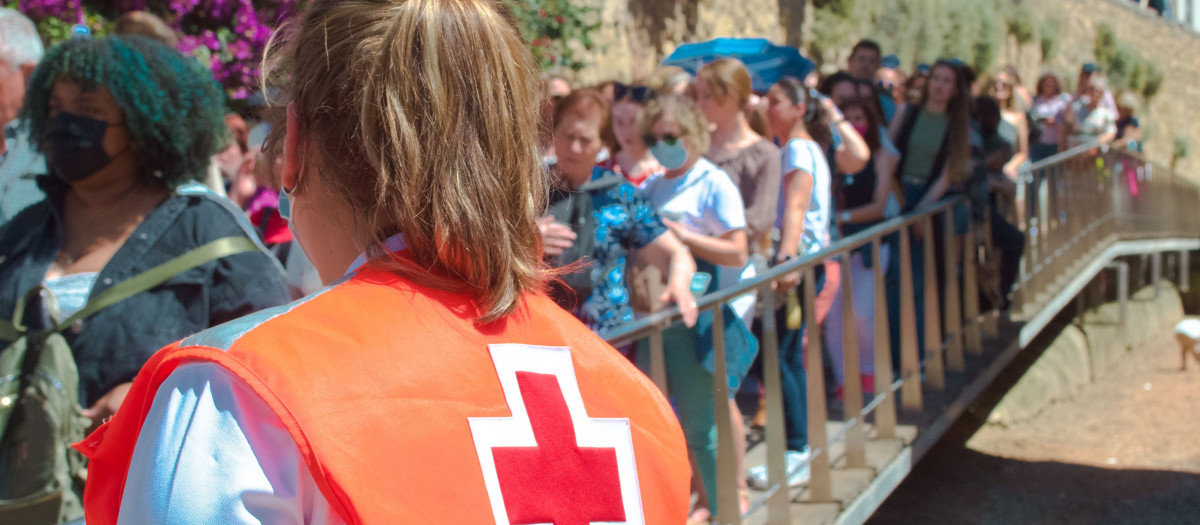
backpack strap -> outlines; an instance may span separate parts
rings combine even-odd
[[[175,276],[212,261],[236,254],[258,250],[258,245],[246,236],[222,238],[201,246],[109,288],[91,300],[81,309],[57,325],[52,331],[59,333],[79,320],[87,318],[110,306],[160,285]]]
[[[179,274],[212,261],[231,255],[258,250],[258,246],[249,238],[242,236],[222,238],[205,244],[110,288],[88,302],[82,309],[54,326],[51,333],[60,333],[77,321],[91,316],[106,308],[159,285]],[[0,339],[14,343],[29,331],[22,323],[27,305],[46,288],[40,285],[26,292],[16,304],[12,321],[0,319]]]

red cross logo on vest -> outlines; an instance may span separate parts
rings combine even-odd
[[[618,524],[644,524],[629,419],[605,419],[588,417],[577,382],[569,348],[562,347],[540,347],[524,345],[491,345],[489,349],[512,417],[496,418],[470,418],[469,422],[496,525],[587,525],[591,523]]]

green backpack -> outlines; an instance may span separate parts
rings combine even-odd
[[[82,440],[91,421],[83,416],[78,401],[79,378],[72,351],[62,333],[66,328],[112,305],[162,284],[172,277],[208,262],[239,253],[258,250],[257,244],[245,237],[227,237],[204,245],[114,286],[93,298],[78,312],[46,330],[29,330],[21,323],[27,305],[41,293],[52,319],[57,317],[57,303],[44,287],[39,286],[26,293],[16,304],[12,323],[0,320],[0,340],[11,341],[0,353],[0,524],[49,525],[82,518],[83,510],[80,496],[86,476],[85,458],[69,446]]]

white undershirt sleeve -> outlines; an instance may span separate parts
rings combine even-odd
[[[118,524],[236,525],[241,524],[343,524],[318,489],[292,437],[277,416],[247,384],[216,364],[199,362],[181,365],[161,384],[140,433],[132,459],[120,507]]]

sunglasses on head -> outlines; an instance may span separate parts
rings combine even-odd
[[[660,137],[651,134],[647,134],[642,137],[644,142],[648,146],[652,146],[660,141],[669,146],[674,146],[680,138],[670,134],[667,134]]]
[[[617,101],[627,100],[638,103],[642,103],[646,102],[653,97],[653,91],[647,86],[630,86],[618,82],[614,82],[613,87],[614,100]]]

